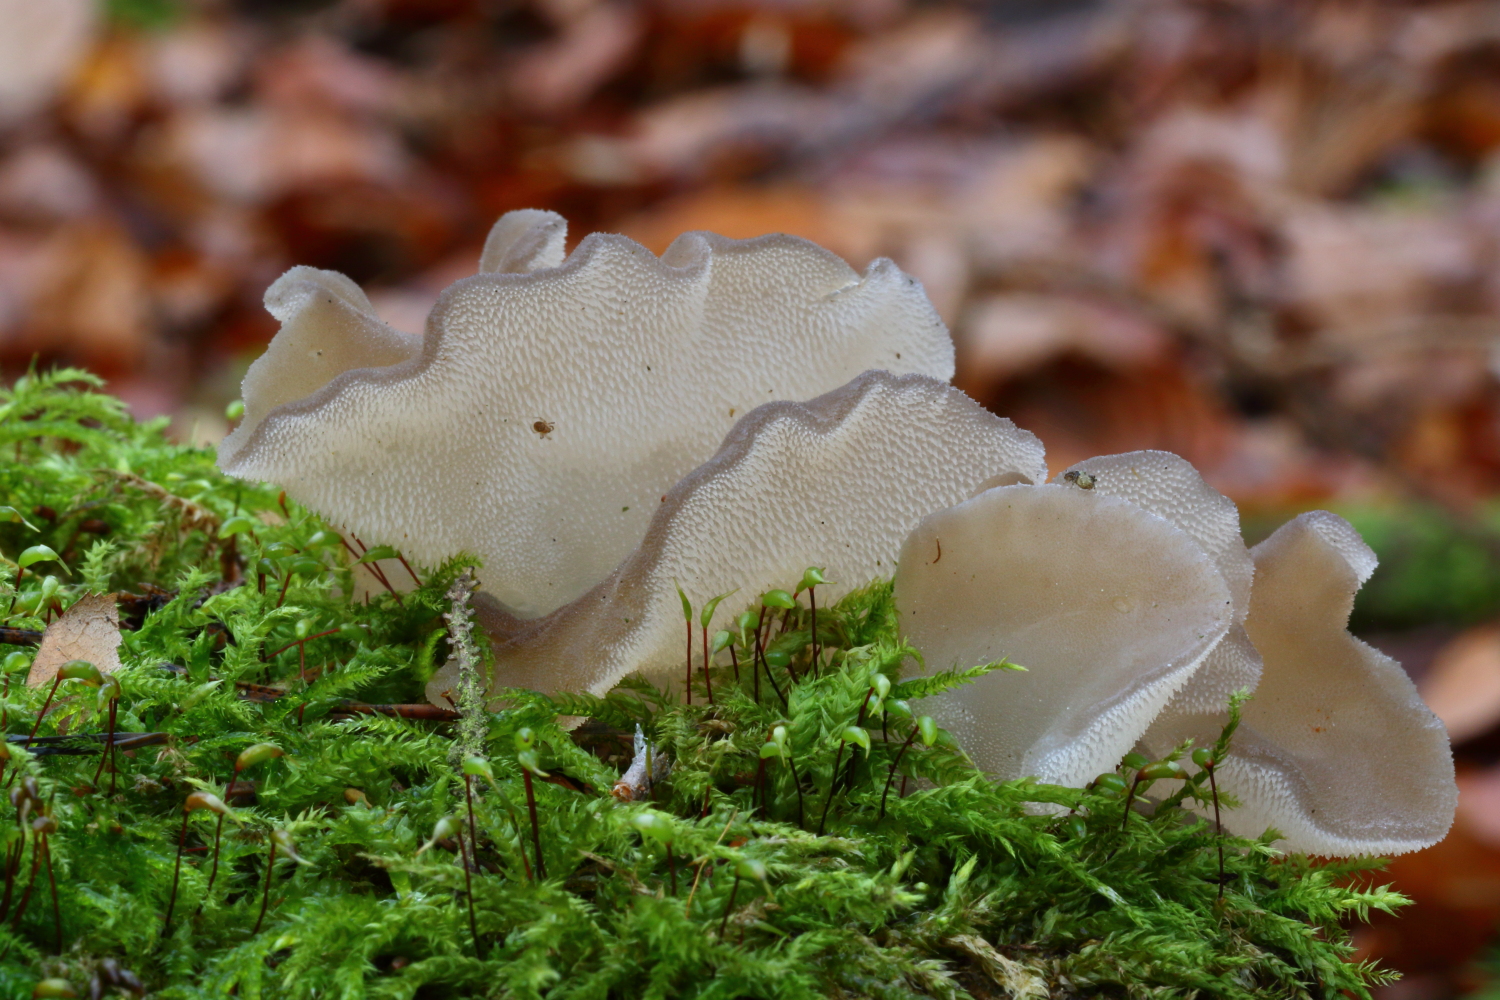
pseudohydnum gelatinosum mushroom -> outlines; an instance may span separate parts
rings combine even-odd
[[[776,402],[759,407],[737,424],[714,457],[681,480],[664,498],[639,549],[588,594],[542,618],[522,622],[477,603],[478,619],[494,639],[494,686],[604,693],[629,672],[639,671],[660,680],[681,678],[683,667],[683,620],[677,584],[698,604],[715,595],[736,590],[751,602],[758,593],[796,579],[810,562],[824,567],[833,584],[818,588],[830,601],[858,585],[889,574],[902,542],[927,512],[954,504],[992,477],[1032,483],[1046,475],[1042,447],[1034,436],[989,413],[953,386],[922,376],[870,371],[838,389],[806,403]],[[428,688],[429,698],[441,706],[457,680],[455,666],[440,671]],[[735,602],[726,601],[717,611],[719,628],[734,616]]]
[[[1208,485],[1190,463],[1173,453],[1151,450],[1096,457],[1074,465],[1057,477],[1054,482],[1076,482],[1085,475],[1093,493],[1118,497],[1167,520],[1193,538],[1215,563],[1229,591],[1232,622],[1228,631],[1178,691],[1174,693],[1168,707],[1204,712],[1222,712],[1232,692],[1255,688],[1261,673],[1261,659],[1243,626],[1249,610],[1254,566],[1242,538],[1238,509],[1230,499]]]
[[[894,593],[904,635],[922,652],[928,671],[978,665],[1006,658],[1029,668],[1025,674],[992,674],[936,698],[930,710],[983,770],[1005,780],[1031,774],[1045,781],[1077,786],[1117,764],[1176,690],[1180,689],[1233,624],[1232,594],[1217,565],[1193,537],[1163,518],[1121,499],[1068,485],[999,486],[924,519],[902,548]]]
[[[391,544],[416,561],[433,565],[462,550],[480,556],[484,589],[518,616],[538,616],[578,598],[605,577],[638,545],[666,490],[711,456],[734,423],[762,402],[813,398],[872,368],[949,379],[954,371],[951,340],[918,283],[882,259],[860,276],[835,255],[801,239],[777,235],[739,242],[700,232],[683,235],[659,258],[624,236],[591,234],[564,260],[565,222],[552,212],[512,212],[497,222],[481,257],[480,273],[446,289],[429,319],[425,338],[403,334],[380,322],[360,288],[340,274],[295,267],[269,288],[265,303],[283,327],[244,380],[245,420],[220,444],[219,465],[233,476],[277,483],[299,501],[370,544]]]
[[[1226,828],[1248,837],[1276,828],[1286,849],[1332,855],[1399,853],[1435,843],[1451,825],[1457,796],[1447,736],[1398,665],[1344,631],[1355,591],[1374,568],[1374,556],[1347,523],[1326,511],[1304,515],[1246,554],[1232,503],[1212,490],[1182,458],[1158,452],[1138,452],[1081,462],[1049,486],[997,488],[926,519],[906,544],[896,577],[897,601],[907,636],[924,654],[928,670],[970,666],[1007,657],[1030,668],[1027,674],[991,675],[939,698],[932,712],[953,729],[979,765],[1002,779],[1028,775],[1074,785],[1112,768],[1132,745],[1159,757],[1190,737],[1203,747],[1218,737],[1231,691],[1253,689],[1229,759],[1218,765],[1219,788],[1239,798],[1243,807],[1223,812]],[[1157,624],[1142,630],[1135,593],[1144,593]],[[1201,591],[1181,586],[1196,564]],[[1102,532],[1097,523],[1113,515],[1119,533]],[[931,558],[938,542],[959,557]]]
[[[1225,827],[1243,836],[1257,836],[1269,827],[1282,832],[1287,849],[1323,855],[1398,854],[1429,846],[1442,838],[1451,826],[1458,798],[1449,743],[1444,726],[1423,703],[1401,665],[1345,631],[1355,594],[1376,568],[1375,556],[1350,524],[1330,512],[1316,511],[1290,521],[1252,551],[1256,572],[1246,630],[1264,660],[1263,675],[1233,740],[1233,752],[1217,769],[1220,787],[1238,797],[1240,807],[1223,813]],[[1207,746],[1224,722],[1224,713],[1173,704],[1142,739],[1146,749],[1160,753],[1190,737]]]

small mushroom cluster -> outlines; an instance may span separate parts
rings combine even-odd
[[[1450,825],[1456,796],[1446,736],[1398,666],[1344,631],[1353,595],[1375,562],[1352,528],[1329,513],[1305,514],[1250,553],[1241,541],[1237,510],[1180,458],[1156,451],[1091,459],[1048,484],[1041,443],[952,388],[952,343],[918,283],[883,259],[860,276],[832,254],[792,236],[737,241],[699,232],[682,235],[660,258],[624,237],[593,234],[564,256],[565,222],[550,212],[507,213],[491,231],[477,274],[447,289],[419,338],[383,325],[362,292],[343,275],[294,267],[265,296],[283,328],[244,380],[245,420],[220,446],[220,467],[238,477],[267,480],[358,536],[431,564],[464,550],[483,558],[476,609],[496,652],[494,686],[605,692],[632,670],[665,678],[681,667],[679,587],[699,601],[735,590],[753,597],[819,562],[844,589],[893,572],[904,629],[931,670],[1011,659],[1031,672],[988,676],[943,698],[935,710],[987,772],[1080,784],[1134,748],[1153,753],[1217,732],[1231,691],[1257,689],[1219,783],[1243,802],[1226,825],[1253,836],[1274,825],[1292,849],[1329,854],[1393,853],[1435,843]],[[428,690],[435,701],[453,681],[441,671]],[[718,607],[716,627],[733,616],[732,600]]]
[[[1032,668],[1026,674],[990,675],[941,697],[932,710],[984,770],[1003,778],[1029,776],[1079,786],[1135,749],[1157,758],[1187,740],[1208,747],[1225,723],[1228,697],[1237,690],[1254,691],[1234,740],[1234,754],[1218,766],[1218,784],[1241,804],[1223,815],[1226,828],[1249,837],[1275,827],[1289,849],[1331,856],[1404,853],[1440,841],[1452,823],[1457,795],[1448,737],[1399,664],[1346,632],[1354,595],[1376,566],[1374,555],[1345,520],[1325,511],[1305,513],[1247,552],[1233,503],[1206,484],[1188,462],[1170,453],[1148,451],[1090,459],[1046,484],[1003,486],[928,516],[906,541],[894,582],[905,633],[933,669],[1011,659]]]

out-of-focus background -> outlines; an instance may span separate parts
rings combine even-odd
[[[1458,826],[1441,846],[1395,862],[1391,877],[1418,905],[1361,933],[1365,951],[1408,974],[1383,1000],[1423,1000],[1485,992],[1500,919],[1500,292],[1500,2],[1363,0],[0,0],[0,373],[10,379],[35,360],[92,367],[142,416],[170,415],[178,437],[215,442],[245,367],[276,330],[259,301],[265,286],[293,263],[340,269],[364,285],[387,320],[414,333],[443,286],[473,272],[488,225],[510,208],[549,207],[569,217],[572,241],[595,229],[628,233],[658,252],[683,230],[800,233],[860,267],[884,255],[921,279],[957,340],[960,386],[1043,437],[1055,470],[1091,454],[1160,447],[1185,455],[1242,505],[1252,542],[1290,513],[1321,505],[1351,516],[1384,559],[1355,612],[1358,632],[1402,659],[1456,740],[1462,792]]]

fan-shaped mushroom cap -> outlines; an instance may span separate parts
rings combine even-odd
[[[1009,659],[1029,668],[1025,674],[992,674],[933,700],[933,711],[982,769],[1004,779],[1030,775],[1075,786],[1118,764],[1170,697],[1183,686],[1233,622],[1231,592],[1214,560],[1192,536],[1167,520],[1119,497],[1063,485],[997,487],[924,519],[904,544],[894,586],[904,634],[922,653],[929,672]]]
[[[1375,555],[1344,519],[1320,510],[1295,518],[1251,551],[1257,570],[1246,629],[1264,660],[1264,673],[1217,775],[1220,788],[1238,797],[1241,807],[1222,813],[1226,828],[1243,836],[1258,836],[1269,827],[1282,832],[1288,850],[1327,855],[1398,854],[1438,842],[1452,825],[1457,796],[1449,741],[1443,726],[1421,701],[1413,684],[1398,663],[1349,634],[1345,628],[1356,592],[1376,567]],[[1148,733],[1147,742],[1153,751],[1191,737],[1203,746],[1214,741],[1224,720],[1222,713],[1164,718]]]
[[[480,621],[495,637],[495,687],[520,686],[542,690],[586,690],[602,694],[632,670],[667,679],[683,676],[683,616],[674,583],[699,607],[712,596],[738,588],[739,598],[721,603],[711,629],[723,626],[762,591],[797,581],[808,564],[821,566],[835,583],[818,587],[820,600],[832,601],[852,587],[890,572],[900,545],[926,512],[955,503],[991,474],[1017,474],[1035,482],[1046,475],[1042,447],[1034,436],[987,412],[959,390],[929,377],[872,371],[808,403],[777,402],[758,407],[737,424],[716,455],[673,487],[657,510],[640,548],[609,577],[581,598],[540,619],[521,622],[478,604]],[[445,668],[427,688],[437,705],[455,679]]]
[[[860,277],[838,257],[804,240],[781,235],[738,241],[701,233],[684,234],[659,258],[625,237],[593,233],[563,261],[564,221],[553,213],[529,212],[503,216],[485,246],[480,274],[449,287],[429,318],[426,338],[405,337],[378,321],[361,291],[343,276],[297,267],[270,288],[266,303],[284,327],[245,380],[246,419],[220,446],[219,465],[232,475],[278,483],[292,496],[370,543],[392,544],[417,561],[434,563],[463,550],[483,557],[483,586],[517,615],[539,615],[574,600],[607,575],[640,541],[667,488],[708,458],[737,419],[767,400],[809,398],[836,388],[867,369],[920,373],[946,380],[953,374],[952,343],[918,283],[882,259]]]
[[[1231,596],[1232,622],[1228,632],[1168,704],[1165,713],[1222,711],[1232,692],[1255,687],[1261,675],[1261,659],[1243,627],[1249,609],[1254,565],[1241,535],[1239,513],[1234,502],[1207,484],[1190,462],[1170,452],[1148,450],[1092,458],[1070,467],[1055,482],[1080,473],[1091,477],[1093,491],[1117,497],[1167,519],[1195,540],[1217,565]]]

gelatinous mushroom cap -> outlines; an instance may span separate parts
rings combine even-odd
[[[1457,797],[1449,740],[1441,723],[1422,702],[1400,664],[1345,631],[1355,593],[1376,567],[1375,555],[1344,519],[1320,510],[1297,517],[1251,551],[1257,570],[1246,629],[1264,660],[1264,672],[1218,775],[1219,786],[1239,798],[1241,807],[1222,814],[1227,829],[1252,838],[1273,827],[1286,837],[1279,845],[1293,851],[1336,856],[1397,854],[1427,847],[1444,837],[1453,820]],[[1212,742],[1224,720],[1221,714],[1165,717],[1146,735],[1152,750],[1192,737],[1202,745]]]
[[[563,260],[564,222],[551,212],[525,212],[502,217],[485,246],[480,273],[445,290],[421,339],[399,333],[377,320],[363,292],[341,275],[296,267],[271,287],[265,301],[283,328],[244,380],[245,419],[220,445],[219,465],[232,475],[277,483],[291,496],[370,543],[392,544],[418,562],[435,563],[463,550],[481,556],[484,588],[519,616],[539,615],[572,601],[606,576],[639,542],[668,488],[709,457],[738,418],[771,399],[811,399],[871,368],[951,378],[952,343],[918,283],[882,259],[860,276],[834,255],[802,239],[781,235],[738,241],[701,233],[684,234],[659,258],[625,237],[593,233]]]
[[[673,487],[660,505],[639,549],[589,593],[543,618],[522,622],[477,603],[478,620],[495,639],[495,687],[604,692],[635,670],[680,687],[684,670],[683,619],[676,585],[700,608],[710,597],[737,589],[739,597],[722,602],[709,629],[721,628],[765,590],[795,584],[809,564],[818,565],[837,583],[818,587],[819,603],[834,601],[852,587],[889,574],[902,542],[927,512],[959,502],[987,477],[1002,473],[1039,481],[1046,473],[1041,445],[1034,436],[987,412],[959,390],[929,377],[872,371],[808,403],[776,402],[757,408],[736,425],[716,455]],[[456,679],[445,667],[428,687],[429,697],[439,706]]]
[[[1054,481],[1079,481],[1078,476],[1087,476],[1090,490],[1122,499],[1168,520],[1192,537],[1215,562],[1229,590],[1233,621],[1228,632],[1167,706],[1169,712],[1213,712],[1223,709],[1231,693],[1244,688],[1254,688],[1260,678],[1261,660],[1243,627],[1249,609],[1254,565],[1241,535],[1239,513],[1233,501],[1208,485],[1190,462],[1170,452],[1146,450],[1092,458],[1072,466]]]
[[[1095,457],[1076,464],[1057,477],[1054,482],[1069,481],[1069,475],[1086,474],[1092,479],[1088,488],[1098,494],[1120,497],[1145,510],[1163,517],[1193,538],[1215,563],[1228,586],[1233,603],[1248,608],[1254,566],[1241,537],[1238,511],[1233,501],[1208,485],[1190,462],[1175,454],[1155,449]]]
[[[1123,499],[1069,485],[995,487],[923,520],[903,546],[894,590],[905,636],[922,652],[928,672],[1010,659],[1028,668],[1027,674],[995,673],[932,700],[932,710],[981,768],[1003,779],[1029,775],[1064,784],[1080,784],[1117,764],[1176,690],[1180,689],[1232,624],[1231,593],[1215,561],[1193,537],[1169,521]]]

